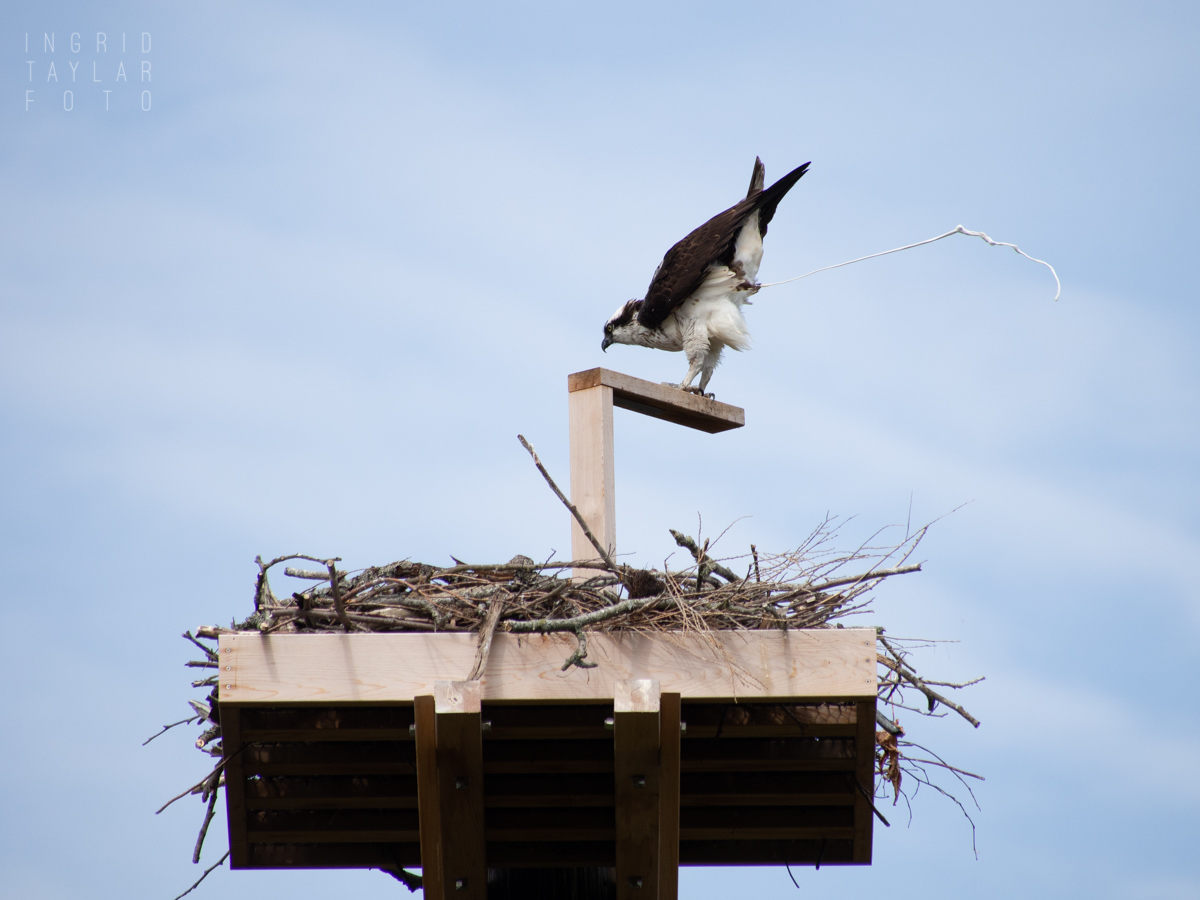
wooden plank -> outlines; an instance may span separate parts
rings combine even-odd
[[[412,843],[419,839],[419,830],[375,829],[370,830],[298,830],[276,831],[256,831],[249,834],[249,842],[257,844],[276,844],[295,843],[328,844],[399,843]]]
[[[822,865],[852,864],[853,840],[812,839],[805,840],[684,841],[681,847],[681,859],[685,865],[753,865],[814,864],[819,860]]]
[[[437,761],[436,709],[434,697],[430,694],[417,696],[414,701],[419,824],[424,900],[446,900],[442,877],[440,804],[438,794]]]
[[[479,681],[461,682],[438,681],[435,686],[438,785],[441,829],[442,883],[445,894],[463,900],[487,900],[487,873],[483,793],[481,693]]]
[[[289,843],[279,844],[252,844],[249,868],[381,868],[399,866],[420,867],[419,844],[413,843],[323,844]]]
[[[854,776],[860,789],[856,790],[854,852],[854,862],[869,864],[872,858],[873,828],[874,818],[869,799],[874,797],[874,762],[875,750],[876,698],[858,702],[856,769]]]
[[[614,764],[616,843],[616,895],[619,900],[658,900],[660,880],[660,801],[661,778],[660,751],[660,692],[658,683],[648,678],[619,683],[614,698]]]
[[[678,693],[668,692],[660,695],[660,760],[661,772],[660,795],[660,881],[659,888],[661,900],[677,900],[678,894],[679,843],[680,837],[680,788],[681,698]]]
[[[599,385],[588,389],[569,393],[570,477],[570,494],[572,502],[596,538],[610,554],[615,554],[616,542],[615,481],[615,461],[613,419],[613,393],[611,388]],[[597,552],[572,515],[571,520],[571,536],[572,558],[576,560],[598,559]],[[595,575],[594,570],[576,569],[573,578],[584,580]]]
[[[597,669],[559,671],[575,646],[574,635],[496,635],[482,683],[483,701],[609,702],[619,681],[651,677],[686,700],[756,702],[766,698],[850,700],[874,697],[876,680],[874,628],[773,631],[725,631],[702,636],[686,633],[593,633],[589,638],[589,659],[599,664]],[[221,682],[221,703],[271,704],[312,703],[409,703],[418,695],[433,693],[433,682],[470,669],[478,646],[475,633],[311,634],[238,634],[220,636],[221,663],[232,666]]]
[[[691,794],[683,796],[680,804],[681,808],[698,807],[784,807],[807,806],[853,806],[855,802],[851,795],[835,796],[820,794],[805,794],[780,793],[776,794]]]
[[[316,810],[335,809],[339,810],[380,809],[418,809],[418,799],[413,797],[288,797],[284,798],[248,798],[245,803],[248,810]]]
[[[787,794],[818,797],[843,798],[852,804],[856,791],[843,774],[836,772],[821,772],[761,773],[728,771],[709,773],[686,773],[681,778],[681,802],[686,804],[692,796],[758,795]]]
[[[709,433],[716,433],[745,426],[744,409],[684,391],[672,386],[655,383],[603,368],[597,368],[571,374],[568,378],[568,389],[572,394],[602,386],[613,390],[613,404],[622,408]]]
[[[222,745],[225,763],[224,767],[226,806],[230,847],[230,868],[246,868],[249,864],[249,844],[247,838],[247,817],[245,794],[244,742],[241,736],[239,708],[220,705],[220,714],[222,733]]]
[[[732,840],[767,841],[772,840],[851,840],[855,838],[855,829],[851,827],[819,827],[758,828],[751,827],[735,828],[681,828],[681,841]]]
[[[330,730],[310,729],[306,730],[296,729],[244,730],[244,741],[251,743],[320,742],[368,742],[372,741],[387,742],[408,742],[414,739],[408,728],[404,729],[348,729]]]
[[[689,720],[687,734],[688,739],[714,739],[720,735],[721,739],[774,739],[802,737],[834,737],[853,738],[857,735],[856,725],[826,725],[772,726],[768,725],[734,726],[693,726]]]
[[[732,771],[749,773],[843,772],[849,773],[857,771],[857,762],[853,759],[827,759],[796,757],[791,759],[731,758],[683,760],[681,768],[683,773],[720,773]]]

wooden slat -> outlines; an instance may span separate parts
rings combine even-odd
[[[854,806],[855,800],[849,794],[839,797],[831,797],[819,794],[800,794],[780,793],[776,794],[692,794],[682,796],[680,806],[684,808],[691,807],[780,807],[814,806]]]
[[[407,727],[403,729],[345,729],[331,730],[309,729],[279,729],[247,730],[243,732],[244,741],[266,743],[293,742],[354,742],[358,741],[397,742],[409,742],[414,739]]]
[[[595,634],[589,637],[589,656],[600,668],[560,672],[562,664],[574,649],[575,636],[496,634],[482,683],[483,701],[564,701],[604,703],[611,699],[618,681],[654,677],[667,690],[680,693],[685,700],[753,702],[762,698],[852,700],[875,696],[874,629],[848,629],[717,632],[704,636],[686,633],[651,635],[627,633]],[[434,681],[471,669],[477,647],[477,635],[465,633],[321,634],[241,634],[220,636],[221,662],[233,667],[221,680],[221,704],[409,703],[416,695],[432,693]]]
[[[869,864],[872,858],[873,828],[873,814],[868,797],[874,797],[874,757],[875,743],[876,701],[874,697],[858,703],[857,767],[854,776],[862,790],[856,791],[854,851],[855,862]]]
[[[614,765],[616,844],[616,895],[619,900],[658,900],[660,879],[660,829],[659,806],[661,779],[660,750],[660,692],[658,683],[650,680],[636,680],[617,685],[614,706]]]
[[[685,773],[681,778],[681,792],[684,802],[692,795],[731,795],[742,794],[766,796],[774,793],[806,795],[834,798],[853,798],[856,792],[842,773],[834,772],[819,772],[757,773],[733,771],[704,773]]]
[[[792,759],[702,759],[683,760],[681,768],[683,773],[714,773],[730,771],[771,773],[798,772],[855,772],[857,764],[855,759],[814,759],[796,758]]]
[[[752,827],[732,828],[714,827],[710,828],[681,828],[681,841],[730,840],[764,841],[775,840],[854,840],[856,836],[854,827],[831,828],[824,827],[756,828]]]
[[[660,795],[660,875],[659,890],[661,900],[677,900],[678,894],[679,843],[680,837],[680,782],[681,698],[678,693],[668,692],[660,695],[660,760],[661,772]]]
[[[324,810],[331,809],[344,810],[395,809],[419,809],[417,798],[403,797],[288,797],[286,798],[247,798],[246,807],[250,810]]]
[[[839,760],[854,762],[856,758],[856,740],[840,738],[795,738],[774,740],[764,739],[727,740],[723,738],[707,740],[688,739],[681,748],[684,764],[698,760],[730,763],[729,769],[735,772],[742,761]]]
[[[348,731],[368,733],[378,730],[404,735],[414,722],[412,707],[407,705],[339,705],[323,705],[319,706],[251,707],[242,712],[242,731],[276,731],[325,734],[331,732]]]
[[[687,392],[671,386],[651,382],[603,368],[597,368],[571,374],[568,378],[568,389],[572,394],[602,386],[609,387],[613,393],[613,402],[616,406],[670,422],[710,433],[716,433],[744,426],[745,416],[743,409]]]
[[[588,389],[570,393],[568,398],[570,439],[570,496],[573,504],[587,523],[592,533],[611,555],[616,552],[615,478],[613,416],[613,390],[607,386],[597,385]],[[572,558],[577,560],[596,559],[598,554],[575,520],[571,516]],[[593,570],[579,569],[574,572],[576,580],[585,580],[595,575]]]
[[[487,900],[487,868],[484,823],[482,745],[482,720],[480,710],[480,687],[478,682],[437,682],[435,686],[437,749],[437,770],[441,831],[442,881],[445,894],[463,900]]]
[[[683,716],[688,725],[688,736],[703,736],[708,728],[717,729],[724,733],[726,729],[765,726],[772,728],[788,727],[813,728],[812,735],[821,735],[823,727],[851,727],[858,721],[855,703],[792,703],[784,701],[766,702],[748,702],[745,698],[736,704],[718,703],[688,702]]]
[[[230,868],[246,868],[249,864],[249,845],[247,839],[247,815],[245,801],[245,773],[244,743],[241,736],[240,723],[240,710],[222,704],[220,710],[222,741],[225,763],[224,771],[227,819],[230,844]]]
[[[687,732],[688,739],[713,739],[719,736],[723,739],[756,738],[776,739],[793,737],[837,737],[854,738],[857,733],[857,725],[820,725],[784,726],[757,725],[751,726],[692,726],[689,721]]]
[[[343,762],[323,763],[258,763],[248,764],[245,768],[245,775],[257,775],[265,777],[340,776],[380,776],[411,775],[413,770],[412,762],[366,762],[360,763],[349,760]]]
[[[438,793],[437,758],[437,723],[434,697],[430,694],[415,697],[414,703],[420,844],[424,894],[425,900],[446,900],[442,877],[440,804]]]
[[[821,832],[832,829],[845,829],[847,838],[852,838],[856,823],[854,808],[847,806],[764,807],[750,805],[742,807],[722,807],[684,808],[681,812],[681,832],[689,835],[686,839],[698,839],[694,834],[697,830],[726,831],[730,833],[713,839],[736,839],[737,832],[749,829],[766,832],[773,831],[781,832],[797,828]]]
[[[420,830],[359,830],[336,830],[258,831],[249,833],[249,842],[257,844],[275,844],[298,843],[324,844],[401,843],[416,842],[419,838]]]
[[[395,866],[420,866],[419,844],[413,843],[325,844],[286,843],[282,844],[251,844],[250,868],[379,868]]]
[[[685,841],[681,845],[681,860],[686,865],[754,865],[813,864],[818,860],[824,865],[853,863],[853,840],[810,839],[806,840]]]

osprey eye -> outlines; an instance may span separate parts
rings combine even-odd
[[[605,328],[605,332],[608,333],[612,333],[613,329],[613,325],[610,323],[611,324],[606,324]]]

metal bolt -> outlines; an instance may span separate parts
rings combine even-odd
[[[225,687],[228,691],[229,690],[233,689],[233,685],[231,684],[226,684]]]
[[[481,730],[484,732],[490,732],[492,728],[492,722],[489,720],[484,720],[481,724]]]
[[[615,719],[611,717],[604,720],[604,728],[611,730],[615,727]]]
[[[232,666],[227,666],[225,667],[226,671],[232,671]]]
[[[631,888],[639,889],[643,887],[643,881],[642,877],[638,876],[629,876],[629,883]]]
[[[411,737],[415,737],[416,733],[416,726],[414,722],[408,726],[408,732]]]
[[[644,788],[646,785],[646,777],[643,775],[633,775],[633,783],[635,787],[640,788]]]
[[[680,723],[680,728],[681,734],[686,733],[687,729],[687,723],[682,721]]]
[[[455,778],[455,788],[459,790],[465,790],[469,785],[469,777],[464,776],[460,776]]]
[[[467,890],[468,882],[468,878],[461,878],[455,880],[455,889],[459,891],[463,891]]]

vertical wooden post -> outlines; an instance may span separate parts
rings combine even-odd
[[[855,815],[854,862],[870,864],[872,856],[873,812],[869,798],[874,798],[874,772],[876,737],[876,699],[859,700],[856,705],[856,770],[854,774],[858,787],[855,792]]]
[[[613,387],[602,384],[569,392],[570,461],[571,499],[596,538],[610,554],[615,554],[615,481],[613,415]],[[576,522],[572,519],[572,555],[574,559],[596,559],[596,551]],[[582,569],[575,572],[577,578],[593,577],[596,572]]]
[[[677,693],[661,693],[660,698],[660,721],[661,725],[660,748],[661,781],[660,786],[660,881],[659,894],[660,900],[677,900],[678,894],[680,793],[681,747],[681,695]]]
[[[455,682],[436,681],[434,685],[437,741],[437,776],[440,812],[443,896],[457,900],[487,900],[487,878],[483,791],[481,699],[480,681]]]
[[[660,706],[659,683],[650,679],[618,683],[614,699],[614,752],[617,900],[658,900],[660,879]]]
[[[424,900],[444,900],[445,896],[442,874],[440,805],[438,794],[437,765],[437,744],[435,702],[433,695],[423,695],[414,697],[414,706],[419,825]]]
[[[221,704],[220,711],[223,756],[225,761],[224,772],[227,815],[230,845],[230,868],[244,868],[250,866],[247,826],[247,814],[245,800],[244,745],[241,737],[240,708]]]

